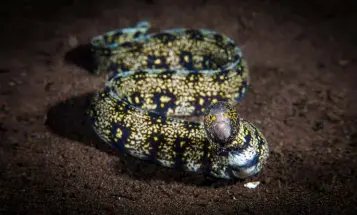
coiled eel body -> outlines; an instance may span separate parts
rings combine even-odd
[[[132,27],[111,31],[93,38],[92,47],[96,68],[96,73],[112,73],[104,88],[93,97],[89,109],[89,113],[92,126],[99,137],[104,141],[119,150],[141,159],[153,161],[165,167],[176,168],[186,171],[198,172],[208,176],[225,179],[245,178],[259,173],[266,162],[269,154],[269,150],[267,141],[258,128],[251,123],[239,117],[233,106],[239,102],[245,94],[249,83],[248,68],[240,50],[233,40],[214,31],[202,29],[189,29],[181,28],[148,34],[149,22],[143,21]],[[203,122],[186,121],[181,116],[203,116]]]

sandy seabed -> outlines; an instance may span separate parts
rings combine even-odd
[[[1,35],[0,70],[0,214],[241,214],[352,214],[356,212],[357,122],[357,85],[356,18],[351,11],[357,6],[350,4],[320,2],[244,1],[223,0],[179,1],[150,0],[144,1],[86,1],[78,0],[57,2],[19,1],[0,6],[2,31]],[[251,70],[251,85],[246,96],[237,108],[239,114],[260,127],[270,143],[271,153],[268,164],[261,174],[251,179],[262,181],[258,188],[251,190],[244,187],[244,182],[230,182],[220,181],[207,184],[201,175],[184,173],[150,164],[131,157],[119,154],[99,140],[90,129],[84,115],[90,96],[102,88],[105,78],[88,73],[89,68],[87,44],[91,37],[113,29],[131,26],[140,20],[150,20],[154,31],[179,27],[208,28],[221,32],[234,39],[242,48]]]

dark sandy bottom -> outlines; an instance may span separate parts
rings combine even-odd
[[[239,1],[219,0],[181,1],[175,4],[171,1],[160,0],[96,1],[74,0],[42,3],[22,0],[1,6],[0,105],[0,214],[218,214],[351,214],[356,211],[357,123],[357,85],[356,18],[352,16],[356,5],[320,1],[316,3],[285,1]],[[89,73],[90,64],[86,45],[92,36],[115,28],[128,27],[143,19],[149,20],[155,30],[182,27],[210,28],[230,36],[240,44],[251,68],[251,86],[247,95],[237,108],[242,116],[259,126],[269,141],[272,152],[267,166],[260,175],[247,181],[261,181],[259,188],[250,190],[244,187],[242,181],[205,183],[201,175],[183,173],[149,164],[117,153],[96,138],[89,128],[84,113],[90,95],[103,86],[104,78]]]

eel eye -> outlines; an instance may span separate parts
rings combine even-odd
[[[212,122],[216,120],[216,116],[214,115],[210,115],[210,121],[212,121]]]
[[[213,122],[216,120],[216,116],[211,114],[209,114],[205,116],[205,120],[204,120],[206,125],[208,126],[212,126]]]

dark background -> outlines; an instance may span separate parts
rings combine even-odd
[[[357,54],[356,1],[282,1],[184,0],[180,1],[158,0],[96,1],[92,0],[42,1],[23,1],[2,1],[0,8],[0,142],[0,214],[219,214],[351,214],[356,211],[357,123]],[[243,186],[244,182],[225,182],[205,183],[201,175],[183,173],[149,164],[130,157],[118,154],[97,139],[91,131],[83,114],[91,94],[101,88],[105,80],[103,76],[95,76],[89,73],[88,50],[87,44],[92,36],[117,28],[128,27],[143,19],[150,21],[155,31],[179,27],[210,28],[225,34],[237,41],[241,47],[250,67],[251,75],[251,85],[246,96],[237,108],[240,114],[260,127],[269,141],[272,152],[268,164],[262,174],[249,180],[258,180],[263,183],[256,189],[250,190]]]

